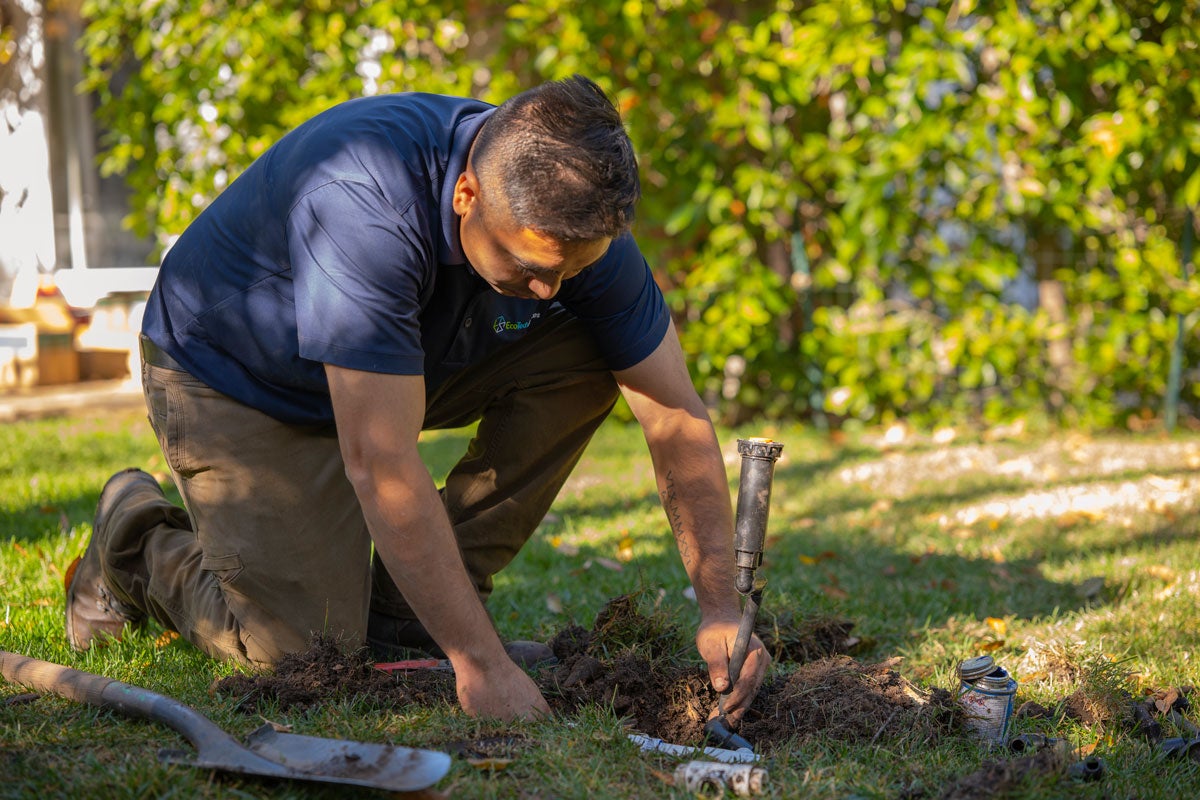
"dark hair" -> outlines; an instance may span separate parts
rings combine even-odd
[[[477,134],[470,160],[482,184],[481,198],[488,207],[490,187],[498,187],[500,196],[513,222],[563,242],[615,238],[630,227],[640,192],[636,156],[617,110],[597,83],[577,74],[567,80],[548,82],[517,95],[499,106]]]

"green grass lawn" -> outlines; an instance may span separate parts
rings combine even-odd
[[[860,662],[902,657],[896,669],[920,687],[956,689],[955,667],[961,659],[988,651],[1020,681],[1017,703],[1033,700],[1051,707],[1098,675],[1135,694],[1200,683],[1200,437],[1030,436],[987,442],[975,437],[935,445],[926,437],[895,442],[867,433],[834,439],[800,427],[721,431],[733,490],[739,470],[734,448],[738,436],[768,435],[786,445],[776,471],[763,576],[769,581],[763,608],[801,618],[832,614],[854,621]],[[234,671],[152,627],[112,647],[77,655],[68,649],[62,626],[62,570],[86,543],[99,490],[110,473],[129,465],[160,474],[166,470],[142,414],[116,412],[0,425],[0,648],[120,679],[182,700],[239,737],[262,724],[209,686]],[[637,591],[688,631],[698,618],[655,491],[649,459],[637,428],[611,421],[603,428],[530,545],[498,580],[489,608],[505,638],[549,637],[574,621],[587,628],[608,599]],[[512,726],[468,719],[453,707],[382,708],[346,697],[306,711],[266,715],[300,733],[437,748],[465,739],[520,734],[525,744],[501,770],[485,770],[459,759],[437,789],[455,797],[687,797],[662,780],[679,760],[640,752],[627,742],[616,716],[600,708],[571,718]],[[0,684],[0,797],[341,797],[338,787],[264,782],[157,763],[158,747],[190,748],[183,738],[164,727],[51,697],[12,703],[25,689]],[[923,748],[890,740],[782,742],[770,755],[770,797],[935,798],[991,756],[965,735]],[[1019,721],[1016,729],[1065,737],[1106,762],[1109,771],[1099,783],[1075,783],[1057,772],[1036,773],[1002,797],[1179,798],[1200,796],[1200,764],[1157,758],[1153,745],[1114,722],[1081,722],[1059,717]],[[466,444],[466,432],[442,432],[423,441],[424,452],[434,474],[443,475]]]

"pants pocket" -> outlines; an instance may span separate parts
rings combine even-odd
[[[187,392],[209,388],[186,373],[150,365],[143,365],[143,389],[151,425],[155,432],[161,449],[171,469],[183,477],[189,477],[197,472],[188,453],[186,423],[188,408]]]
[[[244,570],[239,554],[232,554],[212,556],[208,555],[202,556],[200,565],[202,570],[212,573],[221,584],[227,584],[234,580]]]

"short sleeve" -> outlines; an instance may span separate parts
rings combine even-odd
[[[616,370],[632,367],[650,355],[661,342],[671,321],[665,301],[649,267],[631,235],[627,233],[615,240],[603,258],[572,280],[565,282],[558,298],[562,305],[582,320],[592,332],[610,368]]]
[[[299,353],[303,358],[353,369],[400,374],[421,374],[423,367],[419,317],[423,292],[432,285],[433,263],[427,220],[421,219],[417,202],[400,214],[388,204],[376,186],[363,182],[331,181],[304,195],[291,211],[287,220],[288,246],[293,273]]]

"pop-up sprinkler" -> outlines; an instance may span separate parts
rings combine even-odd
[[[738,630],[729,663],[730,689],[719,696],[718,714],[704,725],[705,737],[719,747],[737,750],[753,750],[751,743],[730,729],[724,707],[744,665],[766,581],[755,574],[762,563],[774,466],[784,446],[765,438],[738,439],[738,453],[742,457],[735,525],[735,589],[745,598]]]

